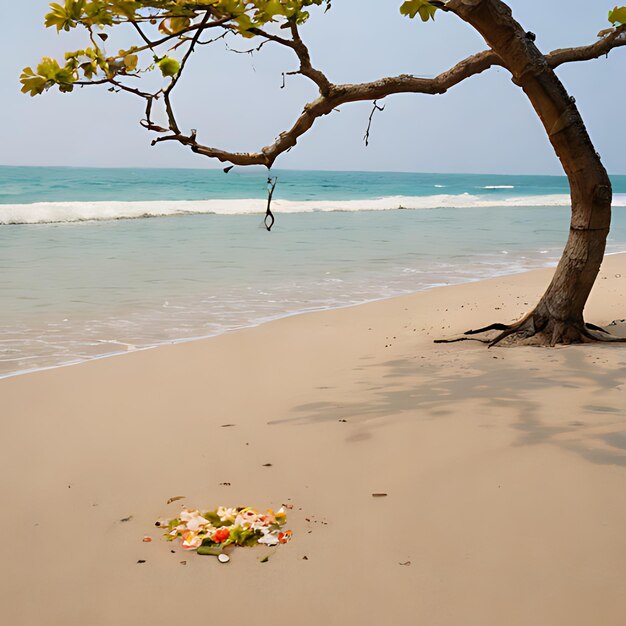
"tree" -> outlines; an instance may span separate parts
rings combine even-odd
[[[611,216],[612,190],[610,180],[592,144],[574,99],[570,97],[554,70],[565,63],[596,59],[626,44],[626,6],[614,8],[609,14],[610,27],[598,33],[598,40],[586,46],[556,50],[544,55],[534,43],[535,37],[516,21],[509,6],[500,0],[406,0],[400,7],[401,13],[411,18],[419,15],[425,23],[441,12],[455,15],[481,34],[489,49],[465,59],[433,79],[402,75],[359,84],[334,84],[312,62],[309,50],[299,33],[299,26],[309,18],[309,9],[315,5],[330,9],[332,0],[67,0],[63,5],[52,3],[45,24],[59,31],[85,27],[91,46],[65,54],[64,64],[45,57],[35,70],[26,67],[21,75],[22,91],[34,96],[54,86],[67,93],[77,86],[106,85],[112,90],[130,92],[146,101],[145,117],[140,124],[158,135],[151,143],[173,141],[188,147],[195,153],[220,160],[232,166],[263,165],[270,169],[278,156],[295,146],[299,137],[311,129],[315,121],[343,104],[360,101],[376,101],[397,93],[442,94],[459,83],[496,65],[506,69],[531,102],[569,179],[572,207],[569,238],[551,283],[534,309],[513,325],[495,324],[465,333],[465,340],[489,331],[500,331],[497,336],[482,340],[493,345],[505,339],[551,345],[591,341],[622,341],[598,327],[584,322],[583,310],[603,260]],[[297,73],[311,80],[320,92],[316,99],[306,104],[293,126],[278,136],[274,142],[256,152],[231,152],[199,143],[195,129],[185,133],[174,112],[172,94],[183,75],[187,61],[198,47],[230,35],[258,41],[254,50],[270,43],[291,49],[300,63]],[[111,28],[133,27],[138,44],[111,56],[106,54],[103,45]],[[137,87],[137,79],[158,68],[163,81],[155,90]],[[156,105],[163,106],[168,126],[156,124],[153,116]]]

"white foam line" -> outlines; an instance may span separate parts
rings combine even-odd
[[[87,202],[44,202],[29,204],[0,204],[0,224],[36,224],[93,221],[202,214],[237,215],[264,214],[266,209],[266,199],[216,199],[196,201],[145,201],[133,202],[111,201]],[[305,201],[275,200],[273,207],[278,213],[302,213],[343,211],[350,212],[407,209],[412,210],[446,208],[550,207],[570,206],[570,197],[565,194],[522,196],[495,199],[491,196],[464,194],[439,194],[427,196],[391,196],[381,198],[337,201],[329,200],[322,201],[312,200]],[[613,206],[626,206],[626,194],[615,194]]]

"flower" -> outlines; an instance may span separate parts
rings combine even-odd
[[[261,544],[271,546],[277,545],[279,543],[279,539],[273,534],[269,533],[268,534],[264,534],[259,540],[258,538],[258,543]]]
[[[257,521],[260,517],[258,512],[250,508],[246,508],[240,511],[239,515],[245,522],[252,523]]]
[[[287,531],[279,533],[278,538],[279,543],[284,544],[288,542],[291,538],[292,534],[293,534],[291,530],[287,530]]]
[[[180,519],[188,530],[197,532],[206,527],[211,526],[211,522],[203,517],[198,510],[192,511],[183,508],[180,515]]]
[[[237,508],[230,508],[219,506],[216,512],[217,516],[219,517],[221,521],[234,521],[237,515]]]
[[[286,522],[286,514],[283,507],[275,513],[272,509],[262,512],[249,507],[243,508],[221,507],[203,514],[198,510],[184,508],[178,518],[167,521],[159,521],[158,525],[166,528],[165,537],[171,541],[181,537],[183,550],[199,549],[205,542],[219,546],[230,544],[241,546],[249,546],[257,544],[272,546],[286,543],[292,536],[291,530],[281,531]]]
[[[215,543],[222,543],[228,540],[230,536],[230,531],[228,528],[222,527],[213,534],[212,538]]]
[[[202,544],[202,538],[196,532],[190,531],[185,531],[182,535],[183,538],[182,547],[187,550],[195,549],[199,548]]]

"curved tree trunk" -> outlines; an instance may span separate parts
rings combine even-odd
[[[451,0],[444,6],[477,30],[511,73],[513,82],[522,88],[539,117],[568,178],[571,192],[572,211],[569,237],[552,282],[535,309],[519,322],[510,326],[496,325],[467,333],[472,334],[495,328],[504,331],[491,343],[495,343],[509,336],[525,338],[536,335],[535,342],[554,344],[600,339],[606,335],[597,335],[598,327],[584,325],[583,310],[602,263],[610,225],[612,192],[610,179],[590,139],[576,104],[534,43],[534,35],[525,32],[512,15],[511,9],[499,0]]]

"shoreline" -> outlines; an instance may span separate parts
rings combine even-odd
[[[342,305],[333,305],[284,313],[268,318],[262,318],[257,321],[211,334],[171,340],[164,340],[156,344],[110,353],[103,354],[83,359],[30,369],[18,371],[0,375],[1,380],[62,368],[72,367],[99,360],[126,356],[134,353],[157,349],[168,346],[183,344],[207,340],[258,327],[292,317],[352,308],[379,302],[391,301],[397,298],[407,298],[433,290],[485,282],[503,278],[521,275],[531,272],[546,271],[556,267],[556,262],[550,262],[538,268],[527,269],[499,274],[485,278],[481,277],[443,285],[438,284],[408,293],[398,294]],[[605,253],[605,258],[618,255],[626,255],[626,250],[622,251]]]
[[[0,374],[0,380],[45,371],[75,366],[98,360],[128,355],[137,352],[156,349],[167,346],[206,340],[248,329],[256,328],[263,325],[292,317],[355,307],[411,296],[433,290],[461,285],[477,283],[522,274],[539,270],[545,270],[556,267],[556,262],[551,262],[541,267],[499,274],[486,278],[481,277],[444,285],[438,284],[408,293],[399,294],[366,300],[361,302],[329,306],[284,313],[268,318],[264,318],[252,323],[225,330],[212,334],[172,340],[164,340],[156,344],[117,352],[98,355],[88,358],[37,368],[12,372],[5,374]],[[605,256],[620,254],[626,254],[626,250],[622,252],[607,253]]]
[[[3,433],[0,445],[0,499],[10,506],[13,536],[5,542],[0,577],[0,619],[16,626],[50,624],[103,626],[168,625],[176,621],[229,620],[245,594],[245,611],[307,626],[386,623],[485,626],[548,624],[621,626],[626,618],[625,580],[626,468],[626,376],[623,347],[592,344],[551,349],[527,347],[490,349],[475,342],[439,346],[431,340],[499,319],[510,320],[523,313],[544,290],[552,271],[545,269],[418,293],[352,307],[293,316],[213,338],[131,353],[124,359],[104,359],[0,380]],[[204,508],[238,505],[277,509],[286,502],[293,540],[277,549],[237,549],[227,567],[164,542],[153,526],[156,519],[174,516],[181,504]],[[587,319],[601,325],[626,317],[626,254],[607,258],[588,305]],[[185,495],[184,501],[166,505],[169,497]],[[626,322],[611,329],[625,335]],[[210,605],[195,596],[210,593]]]

